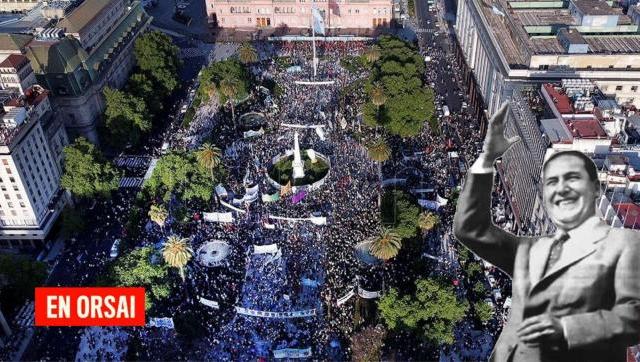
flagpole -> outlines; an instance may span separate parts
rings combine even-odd
[[[315,80],[317,73],[316,51],[315,36],[314,15],[313,10],[316,6],[315,1],[313,1],[312,6],[311,18],[312,36],[313,60],[312,58],[313,68],[313,79],[315,82]]]

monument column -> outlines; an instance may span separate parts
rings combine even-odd
[[[304,165],[301,159],[300,151],[299,147],[298,134],[296,131],[294,134],[294,159],[292,164],[293,170],[293,175],[294,179],[305,178],[304,169]]]

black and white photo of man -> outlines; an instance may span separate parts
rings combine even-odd
[[[492,224],[490,212],[493,177],[493,163],[505,153],[519,138],[506,138],[503,134],[509,107],[506,103],[490,120],[482,153],[470,169],[459,199],[454,220],[454,232],[458,240],[482,258],[498,267],[512,278],[512,305],[509,317],[491,355],[490,361],[625,361],[626,347],[639,343],[640,337],[640,233],[627,229],[611,228],[596,215],[596,204],[600,188],[595,164],[579,151],[566,151],[553,154],[543,165],[542,174],[544,208],[558,231],[553,235],[527,237],[514,235]]]

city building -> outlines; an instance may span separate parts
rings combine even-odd
[[[306,0],[205,0],[208,22],[222,28],[227,28],[251,31],[259,29],[273,29],[277,28],[298,29],[311,29],[311,10],[313,5],[317,6],[324,19],[326,29],[338,31],[353,29],[373,29],[379,27],[388,27],[393,17],[393,0],[334,0],[318,2]]]
[[[119,0],[86,0],[78,4],[65,1],[52,2],[38,7],[20,19],[21,25],[9,25],[5,29],[0,24],[0,31],[7,32],[0,35],[0,54],[22,54],[29,59],[37,82],[50,91],[51,101],[56,113],[72,136],[81,135],[93,142],[98,142],[96,124],[104,110],[104,102],[102,92],[105,86],[120,88],[126,83],[129,74],[134,65],[133,45],[137,37],[147,29],[151,19],[145,12],[139,1]],[[45,16],[61,17],[57,22]],[[43,21],[48,24],[39,28]]]
[[[498,181],[500,185],[500,192],[508,202],[505,206],[505,217],[509,222],[508,227],[514,232],[520,234],[536,234],[545,233],[551,224],[543,208],[541,175],[539,171],[542,167],[548,147],[548,143],[544,138],[535,114],[531,110],[531,95],[536,92],[523,92],[519,88],[513,91],[509,117],[505,129],[505,133],[508,137],[519,136],[522,141],[514,145],[496,164]]]
[[[3,0],[0,4],[0,12],[21,12],[28,11],[34,8],[39,4],[39,0]]]
[[[35,75],[31,66],[28,58],[21,54],[10,54],[8,55],[0,55],[0,82],[0,87],[3,89],[13,88],[17,89],[19,93],[24,94],[25,90],[36,83]]]
[[[620,8],[616,8],[602,0],[538,1],[500,0],[462,0],[458,2],[455,30],[458,46],[457,54],[470,88],[472,102],[492,113],[496,111],[501,103],[510,98],[512,89],[520,84],[558,82],[562,79],[590,79],[604,94],[612,97],[620,104],[640,105],[640,96],[638,89],[640,78],[640,35],[637,24]]]
[[[598,176],[601,186],[601,196],[597,202],[597,209],[600,216],[613,227],[640,229],[640,147],[637,143],[639,138],[637,129],[640,125],[640,118],[635,107],[620,105],[613,99],[608,97],[590,80],[563,80],[557,83],[543,83],[535,93],[532,87],[511,90],[511,111],[507,120],[505,132],[508,137],[519,135],[522,139],[496,163],[497,191],[507,203],[498,208],[501,225],[518,234],[548,234],[553,232],[553,227],[543,207],[541,176],[540,170],[545,159],[555,152],[566,150],[580,151],[591,157],[598,169]]]
[[[65,191],[60,187],[61,169],[56,156],[50,145],[42,120],[51,117],[51,107],[49,99],[49,92],[36,84],[27,89],[23,96],[12,90],[0,90],[1,115],[0,132],[0,199],[0,247],[32,247],[42,243],[65,205],[67,198]],[[68,142],[62,131],[63,139],[56,139],[55,142]]]

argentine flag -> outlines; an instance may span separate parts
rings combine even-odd
[[[313,25],[313,29],[316,34],[324,35],[325,33],[325,25],[323,17],[319,10],[313,6],[312,11]]]

